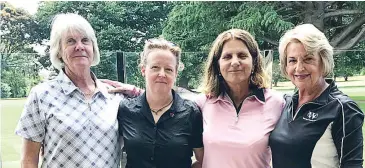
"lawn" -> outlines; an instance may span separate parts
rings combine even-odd
[[[20,167],[19,162],[20,157],[21,139],[13,133],[14,131],[24,105],[25,99],[13,99],[9,100],[0,100],[1,108],[1,156],[3,163],[3,167],[8,168],[16,168]],[[365,110],[365,96],[358,96],[361,94],[357,93],[355,95],[350,97],[355,100],[359,105],[364,112]],[[361,95],[365,95],[364,91]]]

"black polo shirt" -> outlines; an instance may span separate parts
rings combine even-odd
[[[174,100],[169,110],[168,110],[160,117],[159,121],[155,124],[153,117],[146,99],[146,95],[145,93],[135,98],[129,99],[125,99],[120,103],[118,112],[119,130],[124,139],[124,145],[127,155],[127,161],[126,168],[190,168],[192,163],[191,158],[193,154],[192,151],[193,148],[199,148],[203,147],[202,138],[203,127],[202,120],[202,115],[197,106],[194,102],[183,99],[172,90]]]
[[[351,168],[357,168],[362,167],[363,161],[363,139],[362,130],[364,115],[356,103],[346,95],[340,91],[332,80],[325,80],[330,84],[326,90],[318,97],[314,100],[306,103],[298,107],[299,96],[297,91],[293,96],[286,96],[287,102],[283,111],[282,115],[270,136],[269,142],[272,152],[272,162],[273,168],[323,168],[328,167]]]

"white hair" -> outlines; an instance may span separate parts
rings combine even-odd
[[[286,49],[289,43],[295,43],[299,42],[304,46],[308,54],[318,54],[322,61],[323,73],[324,78],[332,72],[334,68],[333,49],[325,35],[312,24],[303,24],[299,25],[292,29],[287,31],[280,41],[279,46],[279,53],[280,57],[281,69],[282,73],[287,77],[288,77],[286,70],[287,62],[287,56]]]
[[[94,52],[93,61],[91,66],[94,66],[100,63],[100,55],[96,37],[93,28],[87,20],[78,14],[70,13],[63,14],[58,14],[53,18],[50,39],[50,58],[52,65],[56,68],[60,70],[65,66],[62,59],[61,44],[62,37],[67,33],[71,32],[76,31],[91,39],[93,46],[93,54]]]

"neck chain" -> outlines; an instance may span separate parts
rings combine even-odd
[[[96,89],[96,85],[94,81],[93,80],[94,88],[94,89],[87,93],[85,92],[82,93],[86,96],[88,96],[93,95]]]
[[[151,112],[152,112],[156,115],[161,111],[167,107],[172,104],[173,100],[173,98],[168,104],[159,109],[154,109],[150,108]]]

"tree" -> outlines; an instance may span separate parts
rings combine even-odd
[[[31,45],[32,45],[37,37],[37,25],[32,16],[22,9],[15,8],[7,2],[0,2],[0,6],[1,12],[0,17],[0,33],[1,39],[0,44],[1,66],[1,83],[2,97],[23,97],[27,95],[29,88],[39,81],[36,67],[38,55],[28,53],[35,53]]]
[[[332,1],[328,2],[324,1],[314,1],[296,2],[280,2],[276,3],[275,9],[279,15],[283,16],[283,20],[291,22],[295,24],[306,23],[310,23],[314,24],[317,28],[325,33],[331,44],[335,49],[340,50],[344,50],[351,49],[359,43],[365,40],[365,11],[363,10],[365,7],[365,2],[355,1]]]
[[[0,40],[1,38],[0,45],[0,53],[11,53],[24,52],[24,50],[29,50],[33,48],[30,45],[35,41],[33,40],[37,37],[36,33],[37,31],[37,25],[32,16],[27,12],[22,9],[16,8],[7,2],[0,2]]]

